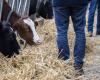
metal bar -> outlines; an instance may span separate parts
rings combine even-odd
[[[12,4],[11,8],[12,6],[12,11],[14,8],[15,0],[13,0]]]
[[[19,0],[16,0],[16,5],[15,9],[16,13],[19,6],[18,4]]]
[[[21,7],[22,1],[22,0],[19,1],[19,6],[17,12],[19,13]]]
[[[25,1],[24,5],[25,3],[24,8],[22,14],[23,16],[25,13],[27,2],[29,0],[25,0]]]
[[[31,0],[24,0],[24,4],[21,5],[23,5],[22,16],[28,16],[29,14],[30,1]]]
[[[27,17],[29,14],[30,2],[30,0],[29,1],[28,3],[27,6],[28,4],[27,9],[29,9],[25,11],[28,11],[26,13]]]
[[[29,12],[30,2],[30,0],[8,0],[8,2],[14,11],[17,11],[15,12],[21,16],[28,16]]]

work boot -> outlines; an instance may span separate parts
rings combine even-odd
[[[75,73],[75,75],[76,77],[84,75],[84,71],[81,64],[81,66],[78,66],[74,65]]]

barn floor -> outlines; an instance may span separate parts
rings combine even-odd
[[[0,55],[0,80],[100,80],[100,53],[100,39],[99,37],[95,37],[91,38],[87,37],[87,40],[86,55],[84,68],[85,72],[85,75],[80,77],[74,77],[74,73],[73,66],[72,64],[67,64],[66,62],[57,59],[57,51],[55,37],[56,39],[56,34],[54,22],[53,20],[49,20],[44,22],[46,23],[42,26],[39,26],[37,29],[37,31],[43,40],[43,43],[41,45],[27,46],[24,50],[23,48],[23,52],[15,58],[8,59],[6,58],[1,54]],[[74,35],[72,27],[72,24],[70,24],[69,35],[70,50],[71,54],[71,59],[73,59],[73,54],[74,39]],[[73,60],[70,61],[73,62]]]

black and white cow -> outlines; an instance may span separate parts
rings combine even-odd
[[[19,51],[20,47],[16,39],[16,36],[14,32],[12,31],[11,26],[12,25],[6,24],[8,25],[4,25],[1,21],[0,23],[0,51],[3,55],[8,57],[9,58],[13,56],[15,54],[19,54]]]
[[[29,16],[30,16],[36,13],[40,16],[44,18],[45,19],[52,19],[53,17],[52,3],[51,1],[53,0],[31,0],[30,3]]]

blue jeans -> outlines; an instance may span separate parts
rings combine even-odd
[[[58,58],[63,58],[61,59],[65,60],[69,59],[70,53],[68,42],[68,35],[67,37],[69,22],[69,17],[71,16],[73,22],[75,34],[76,34],[75,42],[74,51],[74,58],[75,62],[73,62],[77,65],[83,64],[83,60],[85,55],[85,48],[86,44],[85,31],[85,27],[86,19],[85,21],[86,10],[87,6],[81,7],[69,7],[63,6],[61,7],[55,7],[53,8],[54,10],[55,21],[57,30],[57,44],[59,52],[59,54]]]
[[[96,3],[98,4],[98,11],[97,22],[97,32],[95,33],[100,34],[100,3]]]
[[[91,0],[89,9],[88,22],[88,32],[92,32],[93,34],[93,29],[94,17],[96,9],[97,1],[98,0]]]

